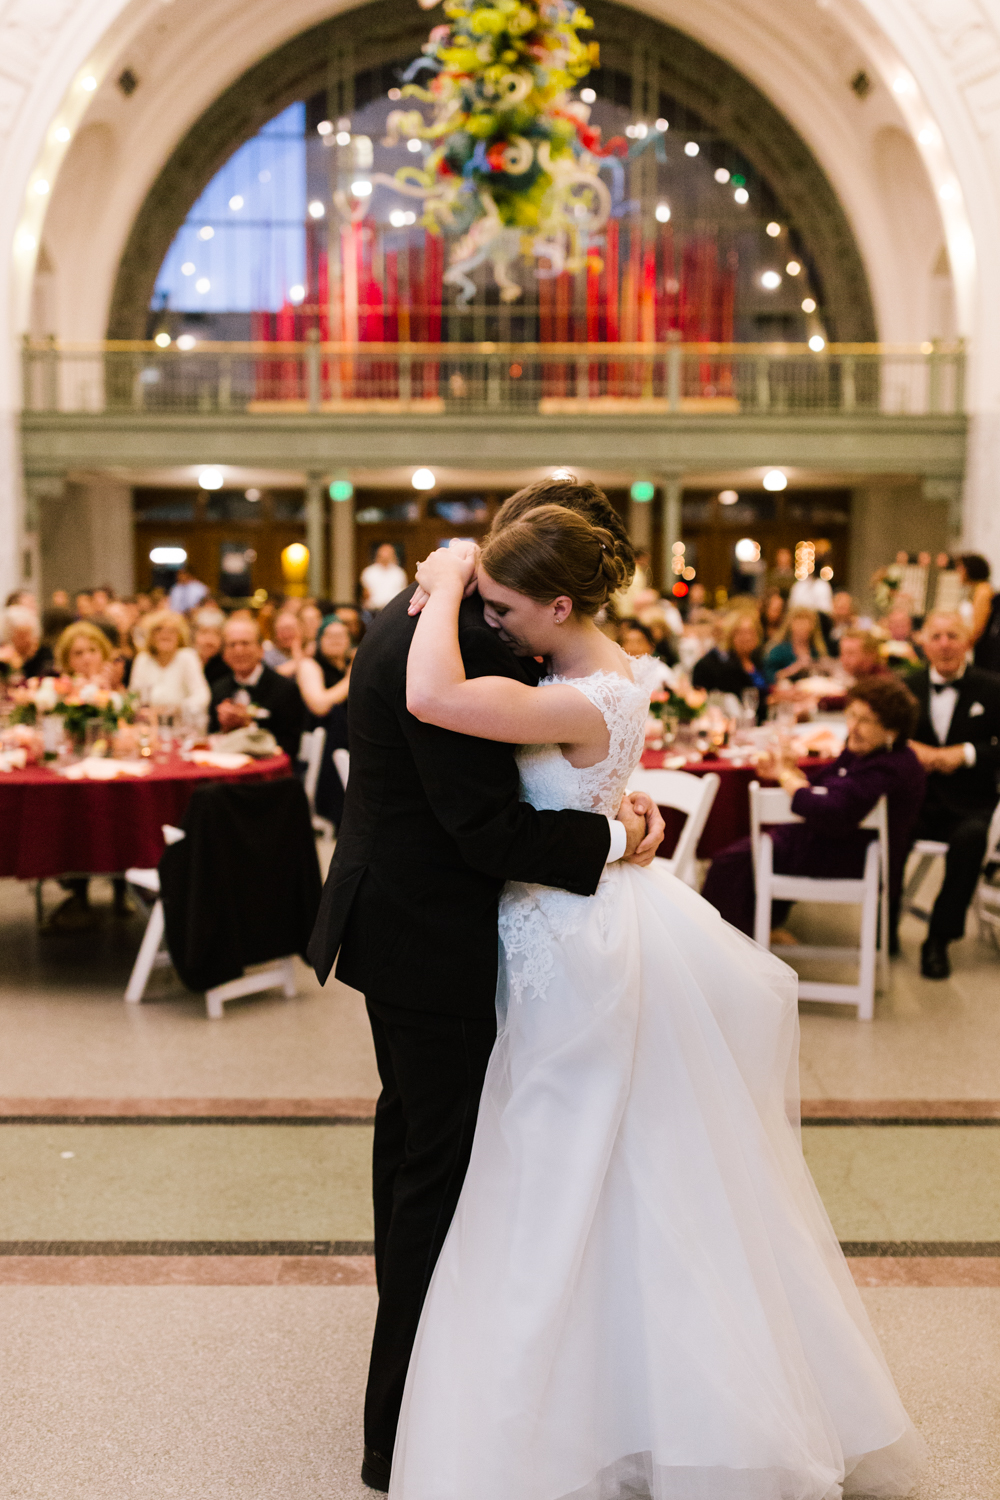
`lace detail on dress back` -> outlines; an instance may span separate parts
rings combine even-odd
[[[591,767],[572,767],[557,744],[522,746],[517,753],[523,799],[538,809],[573,809],[614,816],[627,786],[628,778],[641,757],[649,698],[647,690],[618,673],[601,671],[580,679],[551,676],[539,683],[539,690],[556,683],[576,687],[601,711],[609,730],[609,752],[604,759]],[[510,997],[517,1003],[529,993],[541,1000],[545,995],[554,967],[553,943],[577,931],[596,901],[598,921],[603,925],[607,915],[604,904],[613,899],[613,888],[606,870],[595,898],[553,888],[510,881],[505,888],[500,902],[499,931],[504,950],[506,982]]]
[[[614,672],[600,671],[583,678],[548,676],[539,683],[540,690],[551,684],[569,685],[581,691],[601,712],[609,731],[609,751],[605,759],[590,767],[578,768],[569,764],[558,745],[532,745],[519,748],[517,758],[524,799],[539,809],[575,809],[612,815],[616,812],[630,776],[642,753],[649,698],[647,689]]]

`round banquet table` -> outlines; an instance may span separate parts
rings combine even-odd
[[[291,774],[290,760],[284,753],[230,771],[174,758],[153,764],[145,777],[122,777],[110,782],[70,780],[43,766],[0,774],[0,877],[39,879],[74,874],[118,874],[131,867],[155,868],[165,848],[161,825],[180,823],[195,787],[213,781],[243,782],[278,779]]]
[[[719,787],[697,849],[698,859],[712,859],[722,848],[750,834],[749,786],[754,779],[759,780],[765,785],[775,785],[774,781],[760,776],[754,765],[733,764],[725,760],[704,759],[690,762],[675,768],[694,775],[717,774],[720,779]],[[687,816],[676,809],[661,808],[667,831],[658,853],[662,857],[671,857]],[[673,758],[670,751],[646,750],[642,757],[642,766],[647,769],[663,769],[665,760]],[[830,760],[811,757],[799,763],[804,766],[816,767],[828,765]]]

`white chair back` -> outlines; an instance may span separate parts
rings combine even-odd
[[[720,784],[720,777],[714,773],[698,776],[679,771],[640,769],[633,772],[629,782],[629,790],[646,792],[661,808],[669,808],[686,813],[686,820],[672,856],[665,862],[676,876],[691,886],[695,886],[697,870],[696,854],[699,842]]]
[[[299,759],[305,764],[306,770],[303,784],[311,816],[315,816],[315,800],[326,740],[326,730],[321,726],[311,731],[303,732],[299,748]]]
[[[333,749],[332,756],[333,763],[343,786],[346,791],[350,768],[350,755],[348,750],[344,748]]]

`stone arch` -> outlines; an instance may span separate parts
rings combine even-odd
[[[817,283],[823,288],[826,327],[834,340],[864,342],[878,338],[872,298],[862,258],[846,214],[825,172],[802,137],[767,96],[730,63],[686,33],[613,0],[592,0],[590,7],[605,74],[630,77],[634,104],[638,110],[657,110],[659,98],[672,99],[740,148],[794,221]],[[249,68],[209,106],[187,132],[154,181],[133,224],[119,264],[108,317],[108,338],[143,338],[155,278],[173,237],[202,190],[234,151],[288,104],[326,89],[333,114],[345,112],[393,83],[393,67],[416,56],[427,32],[427,15],[391,0],[375,0],[304,31]]]

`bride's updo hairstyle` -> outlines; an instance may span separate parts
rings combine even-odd
[[[551,476],[524,487],[508,498],[498,509],[490,531],[494,536],[529,512],[544,506],[557,505],[580,515],[593,526],[610,532],[614,540],[614,549],[626,572],[625,582],[629,583],[635,571],[635,557],[633,547],[622,518],[601,488],[593,482],[580,480],[570,474],[558,478]]]
[[[607,529],[593,525],[577,512],[556,504],[547,504],[528,511],[488,538],[481,553],[481,567],[497,583],[541,603],[549,603],[562,595],[571,599],[575,610],[586,616],[594,616],[625,583],[630,573],[616,546],[616,539]]]

